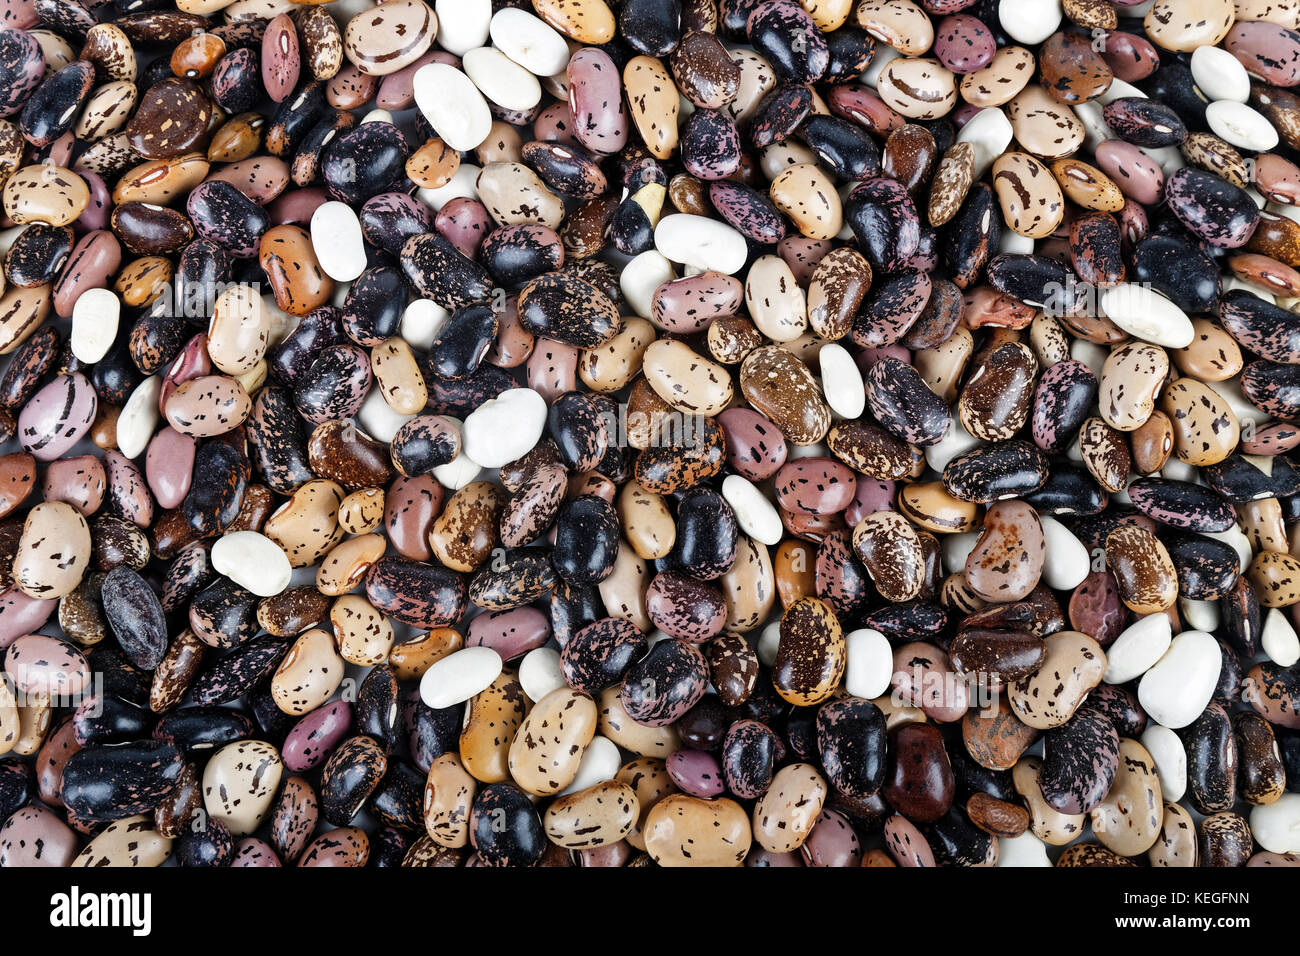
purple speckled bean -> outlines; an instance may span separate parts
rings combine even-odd
[[[574,134],[582,145],[596,153],[607,155],[621,150],[627,141],[628,119],[623,101],[621,76],[617,66],[609,55],[602,50],[588,47],[581,50],[571,58],[568,66],[569,102],[574,128]]]

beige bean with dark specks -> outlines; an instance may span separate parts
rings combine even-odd
[[[949,405],[957,399],[958,389],[974,351],[974,338],[968,329],[958,327],[942,344],[914,352],[912,363],[927,385]]]
[[[582,755],[595,734],[598,718],[596,704],[589,695],[565,687],[552,691],[536,703],[517,733],[509,751],[509,769],[516,783],[527,792],[541,796],[553,795],[568,786],[576,776]]]
[[[72,867],[92,868],[107,867],[159,867],[170,857],[172,841],[158,832],[154,827],[153,816],[149,814],[130,817],[112,822],[84,847],[72,863]]]
[[[383,519],[385,506],[385,494],[382,488],[363,488],[349,494],[340,505],[338,517],[339,526],[348,534],[353,535],[365,534],[375,530]]]
[[[877,79],[877,93],[886,104],[905,117],[912,119],[931,120],[947,115],[956,105],[957,93],[954,75],[936,59],[925,57],[901,57],[890,62]]]
[[[1174,350],[1172,357],[1179,370],[1185,375],[1206,382],[1226,381],[1239,373],[1243,367],[1243,358],[1240,348],[1236,342],[1225,330],[1208,318],[1200,317],[1192,319],[1194,338],[1191,344],[1185,348]]]
[[[602,602],[610,616],[624,619],[646,633],[653,629],[647,610],[645,597],[652,575],[644,560],[638,557],[627,541],[620,542],[613,570],[609,576],[598,584],[597,588]]]
[[[1043,239],[1052,234],[1062,222],[1065,204],[1060,186],[1043,163],[1026,153],[1007,152],[995,160],[992,169],[994,187],[1002,209],[1004,220],[1013,231],[1028,238]]]
[[[1162,347],[1143,343],[1131,343],[1113,350],[1104,363],[1100,379],[1098,400],[1101,417],[1113,427],[1121,431],[1133,431],[1148,420],[1155,408],[1155,400],[1169,373],[1169,357]]]
[[[773,255],[763,255],[756,260],[746,274],[744,289],[746,305],[751,319],[759,330],[769,339],[775,342],[790,342],[802,335],[807,327],[807,309],[804,291],[798,284],[789,266],[783,258]]]
[[[332,596],[339,596],[347,593],[357,586],[372,564],[382,556],[386,547],[386,540],[378,534],[369,534],[346,540],[335,546],[323,560],[316,574],[316,586],[322,593]]]
[[[15,224],[44,223],[53,226],[66,226],[76,220],[87,207],[90,197],[86,182],[78,175],[70,170],[55,165],[35,165],[22,168],[9,177],[3,188],[3,204],[5,212]]]
[[[644,840],[647,852],[662,867],[698,866],[703,867],[741,866],[754,840],[749,818],[739,803],[727,798],[706,800],[682,794],[672,794],[657,802],[647,816],[644,828]]]
[[[502,226],[517,224],[539,223],[558,230],[564,218],[564,204],[529,167],[517,162],[491,163],[481,170],[476,181],[476,189],[480,200],[497,223]]]
[[[1181,461],[1200,467],[1212,465],[1224,460],[1236,449],[1240,436],[1240,425],[1228,402],[1210,386],[1193,378],[1184,377],[1176,380],[1166,388],[1162,402],[1162,409],[1170,418],[1174,431],[1174,455]]]
[[[557,799],[544,811],[543,824],[551,841],[566,849],[584,849],[611,845],[623,839],[637,822],[640,809],[636,794],[631,786],[614,780],[608,780]]]
[[[1165,802],[1160,830],[1157,839],[1148,851],[1147,856],[1152,867],[1196,867],[1198,854],[1196,824],[1188,810],[1178,804]]]
[[[980,108],[997,107],[1009,102],[1024,89],[1036,70],[1036,61],[1033,53],[1021,46],[1009,45],[997,51],[992,60],[984,67],[963,77],[960,84],[961,97],[972,105]]]
[[[760,169],[769,180],[775,180],[781,172],[796,164],[815,165],[818,158],[812,150],[791,138],[764,148],[759,153]]]
[[[651,757],[638,757],[624,765],[615,776],[615,780],[630,787],[638,801],[639,810],[638,817],[625,836],[626,842],[637,850],[645,850],[644,826],[649,812],[658,801],[678,790],[667,770],[664,760]]]
[[[813,20],[819,30],[825,32],[831,32],[844,25],[853,9],[853,0],[800,0],[801,5]]]
[[[30,597],[40,599],[58,599],[72,593],[80,583],[89,566],[92,545],[90,530],[85,518],[71,505],[61,501],[47,501],[34,506],[25,518],[12,569],[15,588]]]
[[[1119,748],[1119,765],[1115,781],[1105,798],[1089,812],[1094,832],[1103,845],[1123,856],[1132,857],[1148,851],[1159,837],[1164,814],[1161,789],[1154,761],[1149,752],[1139,742],[1121,737]]]
[[[771,785],[755,805],[753,813],[753,832],[755,841],[769,851],[780,853],[795,851],[801,847],[810,833],[828,794],[828,785],[816,768],[806,763],[794,763],[781,768],[772,779]]]
[[[1268,551],[1289,552],[1289,545],[1281,505],[1277,498],[1267,498],[1237,505],[1238,518],[1241,527],[1256,554]]]
[[[738,126],[742,126],[752,118],[762,100],[776,85],[776,75],[771,65],[763,56],[752,50],[738,48],[729,51],[731,58],[740,69],[740,79],[735,99],[724,107]]]
[[[657,334],[654,325],[646,319],[632,316],[623,318],[623,329],[608,342],[597,348],[585,350],[579,356],[578,374],[583,383],[595,392],[606,393],[615,392],[627,386],[641,370],[645,351],[655,340]]]
[[[226,824],[233,835],[242,836],[250,834],[258,827],[269,812],[282,775],[283,764],[276,748],[266,741],[247,740],[229,744],[217,751],[210,759],[204,770],[202,780],[204,806],[209,816]]]
[[[935,40],[933,23],[924,10],[912,0],[863,0],[856,6],[855,15],[857,24],[878,41],[892,47],[905,56],[918,56],[929,51]]]
[[[37,754],[41,747],[49,730],[52,713],[51,700],[48,695],[36,694],[28,694],[24,703],[18,706],[19,723],[20,733],[13,746],[13,753],[22,756],[31,756]]]
[[[1070,340],[1059,320],[1042,312],[1037,312],[1030,325],[1029,332],[1029,342],[1042,368],[1046,368],[1070,358]]]
[[[316,563],[342,539],[343,533],[337,522],[338,512],[344,497],[344,489],[333,481],[326,479],[314,479],[301,485],[283,505],[268,518],[262,532],[285,551],[293,568],[308,567]]]
[[[665,758],[680,748],[679,736],[673,726],[651,727],[636,723],[626,712],[621,702],[621,687],[616,685],[601,691],[598,707],[598,728],[601,735],[609,739],[621,748],[639,756]]]
[[[527,701],[516,671],[503,670],[488,688],[471,698],[459,742],[460,761],[467,773],[484,784],[506,781],[510,777],[509,756],[511,748],[526,715]]]
[[[1061,726],[1069,720],[1090,691],[1099,684],[1106,667],[1105,653],[1093,638],[1078,631],[1062,631],[1043,638],[1048,654],[1037,672],[1013,683],[1008,690],[1010,703],[1018,718],[1026,725],[1042,730]]]
[[[670,511],[661,496],[646,490],[633,479],[624,486],[618,497],[618,513],[627,539],[639,557],[648,560],[660,559],[670,553],[675,543],[676,527]]]
[[[423,805],[423,817],[428,836],[439,846],[454,848],[466,847],[469,840],[469,817],[479,783],[466,771],[456,753],[446,753],[433,760],[427,777]]]
[[[207,350],[214,366],[230,375],[237,376],[254,368],[264,358],[270,342],[271,318],[261,297],[253,287],[239,284],[228,288],[220,294],[214,304],[208,331]]]
[[[330,610],[330,620],[338,642],[340,656],[348,662],[360,666],[373,666],[387,662],[393,645],[394,634],[391,622],[362,595],[344,595],[334,601]]]
[[[518,131],[514,126],[499,120],[494,120],[487,138],[474,151],[480,167],[496,162],[520,162],[522,158],[522,149],[523,141]]]
[[[263,271],[267,275],[277,308],[291,315],[303,316],[327,304],[334,291],[334,281],[322,269],[307,229],[295,224],[283,224],[271,227],[260,239],[258,259]],[[272,331],[273,340],[278,338],[277,331]],[[271,321],[275,324],[274,314]]]
[[[375,7],[356,14],[347,24],[343,33],[344,52],[348,60],[366,74],[380,76],[392,74],[418,60],[430,46],[438,30],[438,20],[432,8],[419,0],[389,0],[392,9]]]
[[[1145,15],[1144,28],[1150,40],[1160,48],[1173,52],[1189,53],[1201,46],[1216,46],[1228,33],[1235,19],[1236,11],[1232,0],[1156,0]]]
[[[381,396],[389,407],[399,415],[416,415],[428,404],[429,393],[425,380],[410,346],[404,339],[393,337],[371,349],[371,367]]]
[[[1086,814],[1065,814],[1049,805],[1043,795],[1038,780],[1042,759],[1036,756],[1021,757],[1012,771],[1013,786],[1024,799],[1030,812],[1030,831],[1039,839],[1051,846],[1063,846],[1075,840],[1083,831],[1086,818]]]
[[[678,143],[678,123],[679,97],[670,73],[659,59],[642,55],[629,60],[623,71],[625,94],[633,123],[650,153],[658,159],[667,159],[671,157]]]
[[[698,354],[683,341],[665,339],[652,342],[644,352],[643,369],[646,380],[658,396],[678,411],[709,416],[716,416],[729,405],[733,394],[731,376],[725,368]]]
[[[928,717],[920,707],[908,705],[895,700],[893,695],[884,695],[872,700],[885,717],[887,730],[891,730],[897,726],[910,723],[924,723],[928,722]]]
[[[0,755],[11,752],[21,733],[21,720],[13,689],[8,679],[0,677]]]
[[[726,630],[742,633],[752,630],[765,620],[776,602],[776,580],[768,547],[743,534],[738,539],[736,559],[732,566],[719,580],[727,610]]]
[[[1024,150],[1043,160],[1064,158],[1076,152],[1083,144],[1085,133],[1083,124],[1069,107],[1056,101],[1043,87],[1032,83],[1008,102],[1006,111],[1016,139]]]
[[[606,43],[615,37],[616,22],[613,14],[604,0],[534,0],[533,7],[538,16],[564,35],[584,45],[597,45]]]
[[[305,714],[324,704],[337,689],[344,676],[344,662],[335,649],[334,637],[323,629],[310,629],[299,636],[272,676],[271,693],[278,708],[285,713],[297,716]]]
[[[207,375],[184,382],[167,398],[164,414],[169,424],[179,432],[198,438],[206,438],[224,434],[242,424],[248,417],[252,404],[247,391],[237,379],[221,375]]]
[[[770,197],[779,210],[788,215],[802,235],[812,239],[827,240],[834,238],[843,228],[842,205],[833,184],[817,166],[811,163],[800,162],[786,168],[773,178],[769,190]]]
[[[1261,605],[1268,608],[1287,607],[1300,603],[1300,559],[1288,553],[1264,552],[1255,556],[1247,569],[1247,574]]]

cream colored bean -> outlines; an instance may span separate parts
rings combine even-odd
[[[469,839],[469,818],[479,783],[466,771],[456,753],[444,753],[431,763],[424,793],[424,819],[426,831],[433,841],[442,847],[457,848],[467,846]]]
[[[503,226],[516,224],[539,223],[557,230],[562,223],[565,211],[563,201],[551,191],[531,169],[520,162],[490,163],[480,171],[476,182],[479,198],[497,223]]]
[[[560,688],[548,694],[536,704],[519,729],[509,750],[509,769],[516,783],[527,792],[541,796],[557,793],[568,785],[577,774],[583,750],[591,742],[597,727],[597,707],[590,696],[568,688]]]
[[[680,340],[657,340],[648,346],[644,354],[643,369],[646,379],[659,397],[678,411],[709,416],[717,415],[727,407],[733,397],[733,388],[730,374],[725,368],[700,355]]]
[[[624,710],[620,697],[621,686],[615,685],[601,692],[598,706],[599,732],[623,749],[639,756],[665,758],[680,747],[678,732],[670,725],[661,727],[651,727],[636,723]]]
[[[813,239],[826,240],[834,238],[843,228],[843,216],[841,202],[833,184],[815,164],[800,157],[793,165],[785,166],[772,178],[769,194],[774,204],[791,219],[802,235]]]
[[[276,748],[266,741],[248,740],[230,744],[217,751],[206,765],[202,779],[203,803],[209,817],[225,824],[233,835],[242,836],[252,833],[266,817],[276,793],[283,770],[283,764]]]
[[[544,827],[552,842],[568,849],[585,849],[610,845],[622,839],[629,833],[639,817],[639,805],[635,792],[629,785],[616,781],[605,781],[555,800],[546,810],[543,820]]]
[[[625,317],[621,331],[603,346],[583,351],[579,357],[578,374],[583,383],[595,392],[606,393],[615,392],[627,386],[641,370],[645,351],[655,340],[657,334],[654,325],[646,319],[638,317]]]
[[[401,337],[393,337],[371,349],[371,366],[377,389],[387,405],[399,415],[415,415],[422,411],[428,402],[429,394],[425,380],[409,344]]]
[[[608,614],[628,621],[644,632],[650,631],[653,626],[646,609],[645,593],[652,576],[644,560],[638,556],[627,541],[621,541],[611,574],[597,585],[598,591]]]
[[[253,369],[265,356],[269,343],[271,321],[263,300],[253,287],[241,283],[230,286],[223,291],[214,304],[208,332],[208,352],[214,366],[230,375],[240,375]]]
[[[335,600],[331,607],[330,618],[338,644],[340,656],[349,663],[361,666],[371,666],[381,664],[388,660],[394,641],[394,632],[391,622],[362,595],[345,595]]]
[[[337,596],[347,593],[357,586],[372,564],[382,556],[386,547],[386,540],[378,534],[369,534],[347,540],[335,546],[324,559],[316,575],[316,587],[323,593],[330,596]]]
[[[334,636],[321,629],[310,629],[298,637],[273,675],[271,681],[271,693],[276,704],[283,713],[298,716],[307,713],[326,703],[337,689],[344,676],[344,662],[335,649]]]
[[[308,567],[315,564],[343,538],[343,532],[337,521],[339,509],[344,498],[344,489],[335,482],[325,479],[315,479],[300,486],[287,501],[269,517],[262,532],[282,548],[294,568]]]
[[[753,838],[767,850],[777,853],[793,852],[799,849],[807,838],[821,810],[829,791],[827,783],[815,767],[806,763],[794,763],[781,768],[772,779],[771,785],[755,805],[753,813]]]
[[[345,533],[352,535],[366,534],[375,530],[383,519],[385,507],[385,494],[382,488],[364,488],[351,493],[340,504],[338,516],[338,524]]]
[[[775,342],[789,342],[798,338],[807,329],[807,309],[804,291],[797,282],[790,267],[783,258],[773,255],[766,255],[758,258],[748,271],[745,283],[745,298],[750,318],[765,336]]]

